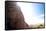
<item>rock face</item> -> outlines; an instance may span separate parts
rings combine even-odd
[[[10,30],[11,29],[12,30],[19,29],[23,28],[21,29],[25,28],[24,29],[27,28],[28,28],[28,24],[25,23],[23,14],[22,13],[20,7],[15,3],[17,2],[10,2],[6,1],[5,4],[5,20],[6,18],[5,22],[5,26],[6,30]]]

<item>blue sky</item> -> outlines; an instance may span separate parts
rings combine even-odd
[[[35,2],[33,6],[34,6],[36,16],[38,16],[42,15],[42,17],[38,17],[44,19],[44,6],[45,8],[44,4],[35,4]]]
[[[44,4],[37,4],[33,3],[35,4],[33,5],[35,10],[37,14],[37,15],[44,14]]]
[[[44,4],[40,4],[32,3],[27,3],[17,2],[18,6],[20,6],[20,7],[25,19],[25,22],[29,24],[29,25],[32,24],[43,23],[44,23]]]

